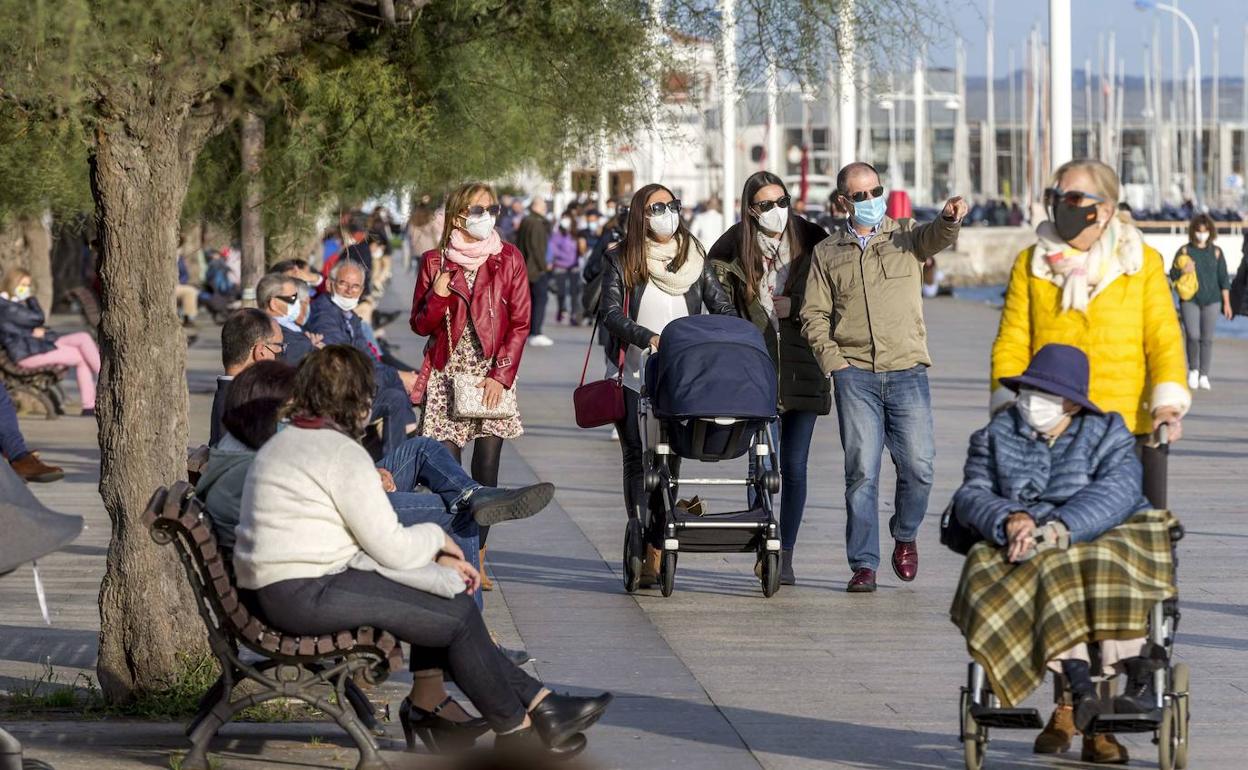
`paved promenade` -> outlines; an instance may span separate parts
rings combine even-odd
[[[795,560],[799,584],[764,600],[747,555],[682,555],[674,595],[664,600],[656,589],[629,596],[622,589],[619,564],[623,529],[619,449],[605,430],[579,431],[571,418],[571,396],[589,330],[547,325],[556,346],[526,351],[519,386],[526,435],[508,446],[501,478],[506,485],[545,479],[558,484],[556,504],[530,522],[500,526],[491,534],[490,560],[500,589],[487,595],[487,620],[508,644],[522,644],[537,657],[536,672],[555,687],[611,689],[619,698],[591,739],[591,756],[601,768],[960,768],[957,696],[968,658],[947,613],[961,563],[937,543],[938,514],[959,482],[968,434],[986,421],[988,350],[997,322],[995,309],[953,300],[936,300],[927,306],[934,366],[931,372],[937,439],[936,488],[919,543],[921,564],[918,581],[902,586],[885,566],[876,595],[845,595],[843,464],[834,416],[820,420],[811,454],[810,500]],[[1248,343],[1220,340],[1215,350],[1212,393],[1200,393],[1171,460],[1171,503],[1189,530],[1179,552],[1182,618],[1177,655],[1193,668],[1192,768],[1241,768],[1248,745],[1242,726],[1248,706],[1248,570],[1241,559],[1248,540],[1248,481],[1244,472],[1248,451]],[[69,552],[48,558],[40,569],[48,588],[54,626],[41,625],[27,569],[0,581],[0,688],[21,686],[48,659],[63,681],[92,670],[98,617],[95,604],[109,530],[97,493],[93,422],[66,417],[56,422],[23,421],[31,442],[68,470],[67,481],[35,489],[51,506],[88,516],[89,528]],[[65,768],[164,767],[182,746],[181,725],[104,722],[23,722],[14,726],[35,755]],[[331,724],[230,725],[216,746],[222,768],[351,766],[355,753]],[[190,356],[194,439],[203,439],[219,349],[209,326]],[[989,749],[990,768],[1080,767],[1077,750],[1061,759],[1030,755],[1031,734],[997,731]],[[420,343],[398,322],[387,331],[409,361],[419,358]],[[1148,738],[1127,739],[1135,766],[1155,766],[1156,752]],[[400,276],[385,305],[407,308],[409,287]],[[888,469],[881,495],[883,520],[891,513],[892,479]],[[380,695],[396,705],[406,685],[399,676]],[[1030,703],[1046,710],[1047,686]],[[400,730],[391,724],[392,748],[401,749]],[[742,467],[736,462],[713,469],[736,475]]]

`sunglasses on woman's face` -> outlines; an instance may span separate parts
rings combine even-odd
[[[879,197],[883,194],[884,190],[883,186],[877,186],[869,190],[850,193],[845,196],[854,202],[862,202]]]
[[[647,205],[644,210],[651,216],[657,216],[662,214],[666,211],[676,212],[680,212],[682,205],[678,198],[668,202],[659,202]]]
[[[1104,202],[1103,198],[1093,194],[1075,190],[1064,191],[1055,187],[1044,190],[1044,201],[1046,206],[1063,205],[1070,207],[1081,207],[1085,198],[1097,202]]]
[[[491,216],[497,217],[501,211],[501,206],[497,204],[493,204],[488,206],[474,205],[470,206],[465,209],[466,215],[476,217],[488,212]]]
[[[791,203],[791,196],[786,195],[774,200],[758,201],[753,204],[761,213],[765,213],[776,207],[787,209]]]

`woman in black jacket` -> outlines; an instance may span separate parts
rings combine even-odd
[[[651,184],[639,189],[631,200],[625,238],[607,253],[600,309],[601,321],[612,336],[616,361],[609,365],[609,376],[615,376],[618,366],[623,366],[625,418],[616,423],[623,457],[623,482],[626,506],[630,520],[639,517],[641,504],[647,504],[646,555],[641,582],[648,586],[657,579],[663,529],[655,523],[653,513],[661,510],[657,491],[648,498],[644,493],[643,448],[637,420],[642,352],[658,350],[662,329],[674,319],[703,313],[738,315],[706,259],[702,245],[692,236],[680,215],[681,203],[666,186]]]
[[[808,454],[817,417],[830,413],[831,385],[802,334],[799,317],[814,247],[828,235],[821,227],[799,216],[791,216],[791,198],[781,178],[762,170],[747,178],[741,196],[741,219],[719,238],[709,251],[710,264],[740,315],[754,323],[762,332],[778,371],[780,417],[778,442],[782,487],[780,511],[781,541],[781,584],[794,585],[792,555],[805,507]]]

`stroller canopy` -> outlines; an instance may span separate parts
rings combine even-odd
[[[663,330],[659,351],[650,359],[645,371],[646,387],[657,416],[670,418],[713,417],[752,419],[772,419],[777,413],[777,374],[761,333],[751,322],[736,317],[717,315],[697,315],[674,320]]]

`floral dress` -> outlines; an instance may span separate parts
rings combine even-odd
[[[430,373],[427,388],[421,434],[439,441],[449,441],[462,448],[470,441],[481,437],[494,436],[504,439],[513,439],[523,434],[523,428],[519,415],[505,419],[457,419],[451,415],[451,402],[453,390],[452,376],[458,374],[472,374],[486,377],[492,367],[492,362],[486,358],[469,313],[465,328],[445,367]],[[475,284],[476,271],[465,271],[465,275],[470,291]]]

